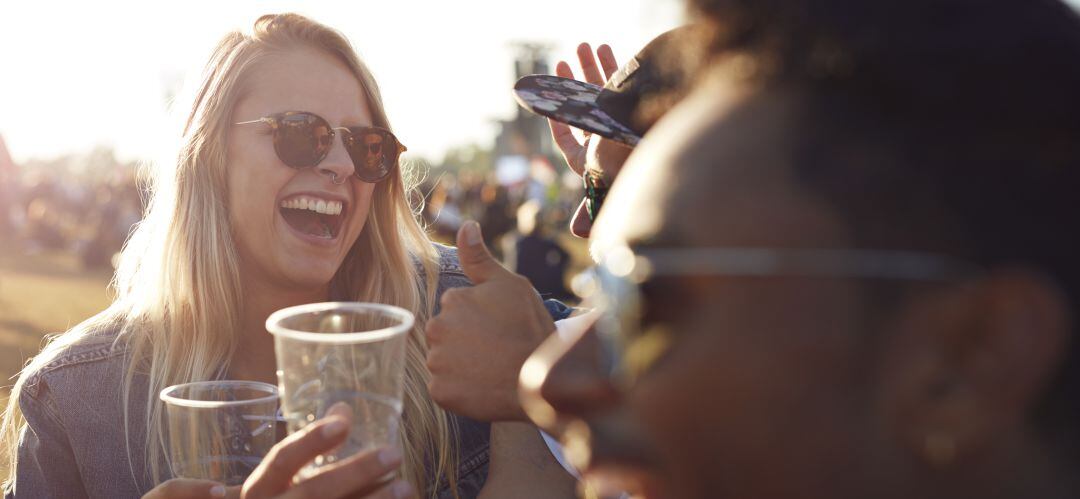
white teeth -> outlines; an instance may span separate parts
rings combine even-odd
[[[299,209],[314,211],[321,214],[336,215],[340,215],[343,210],[343,203],[339,201],[327,200],[313,198],[302,197],[280,202],[282,208]]]

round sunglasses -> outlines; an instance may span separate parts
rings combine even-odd
[[[237,125],[264,123],[270,126],[275,153],[284,164],[295,169],[314,167],[326,158],[332,146],[334,137],[340,132],[343,144],[354,165],[355,176],[364,182],[375,183],[385,179],[397,165],[401,153],[407,150],[389,130],[373,126],[333,127],[323,118],[313,113],[300,111],[288,111],[257,119],[235,123]]]

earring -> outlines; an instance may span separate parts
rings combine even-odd
[[[924,458],[932,465],[938,468],[945,468],[951,466],[955,460],[957,453],[957,445],[955,439],[951,436],[943,432],[939,433],[931,433],[927,435],[924,440],[923,450]]]

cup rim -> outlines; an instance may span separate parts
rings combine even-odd
[[[414,314],[400,307],[384,304],[361,302],[344,302],[338,301],[307,304],[289,307],[276,311],[269,316],[265,324],[267,331],[276,337],[281,337],[295,340],[327,344],[358,344],[382,341],[403,334],[412,328],[415,322]],[[402,322],[395,326],[375,330],[345,333],[318,333],[294,330],[280,325],[281,321],[287,317],[298,314],[324,312],[334,309],[341,309],[353,311],[374,310],[398,317]]]
[[[185,407],[202,408],[218,408],[260,404],[278,401],[279,393],[277,386],[268,383],[244,380],[210,380],[173,385],[165,388],[159,393],[159,399],[168,404]],[[212,385],[227,385],[268,391],[269,395],[251,399],[228,401],[196,400],[181,398],[168,393],[172,391],[198,386],[210,386]]]

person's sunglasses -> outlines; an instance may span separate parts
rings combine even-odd
[[[576,279],[575,290],[585,299],[583,306],[598,309],[601,315],[593,327],[602,345],[601,364],[616,386],[626,389],[655,363],[671,345],[673,332],[666,328],[642,329],[642,319],[648,300],[641,288],[646,282],[658,277],[713,276],[748,277],[791,276],[933,282],[954,282],[978,276],[985,271],[976,264],[940,254],[904,251],[847,249],[716,248],[648,248],[636,252],[625,246],[618,246],[603,254],[599,264],[588,271],[584,279]]]
[[[333,127],[323,118],[310,112],[288,111],[257,119],[234,124],[238,125],[264,123],[271,126],[273,145],[278,158],[286,165],[295,169],[314,167],[326,158],[338,133],[342,135],[342,142],[354,165],[355,176],[364,182],[375,183],[385,179],[397,165],[401,153],[407,150],[389,130],[373,126]]]
[[[590,222],[595,222],[609,189],[599,173],[592,170],[586,170],[582,178],[584,185],[586,211],[589,218]]]

